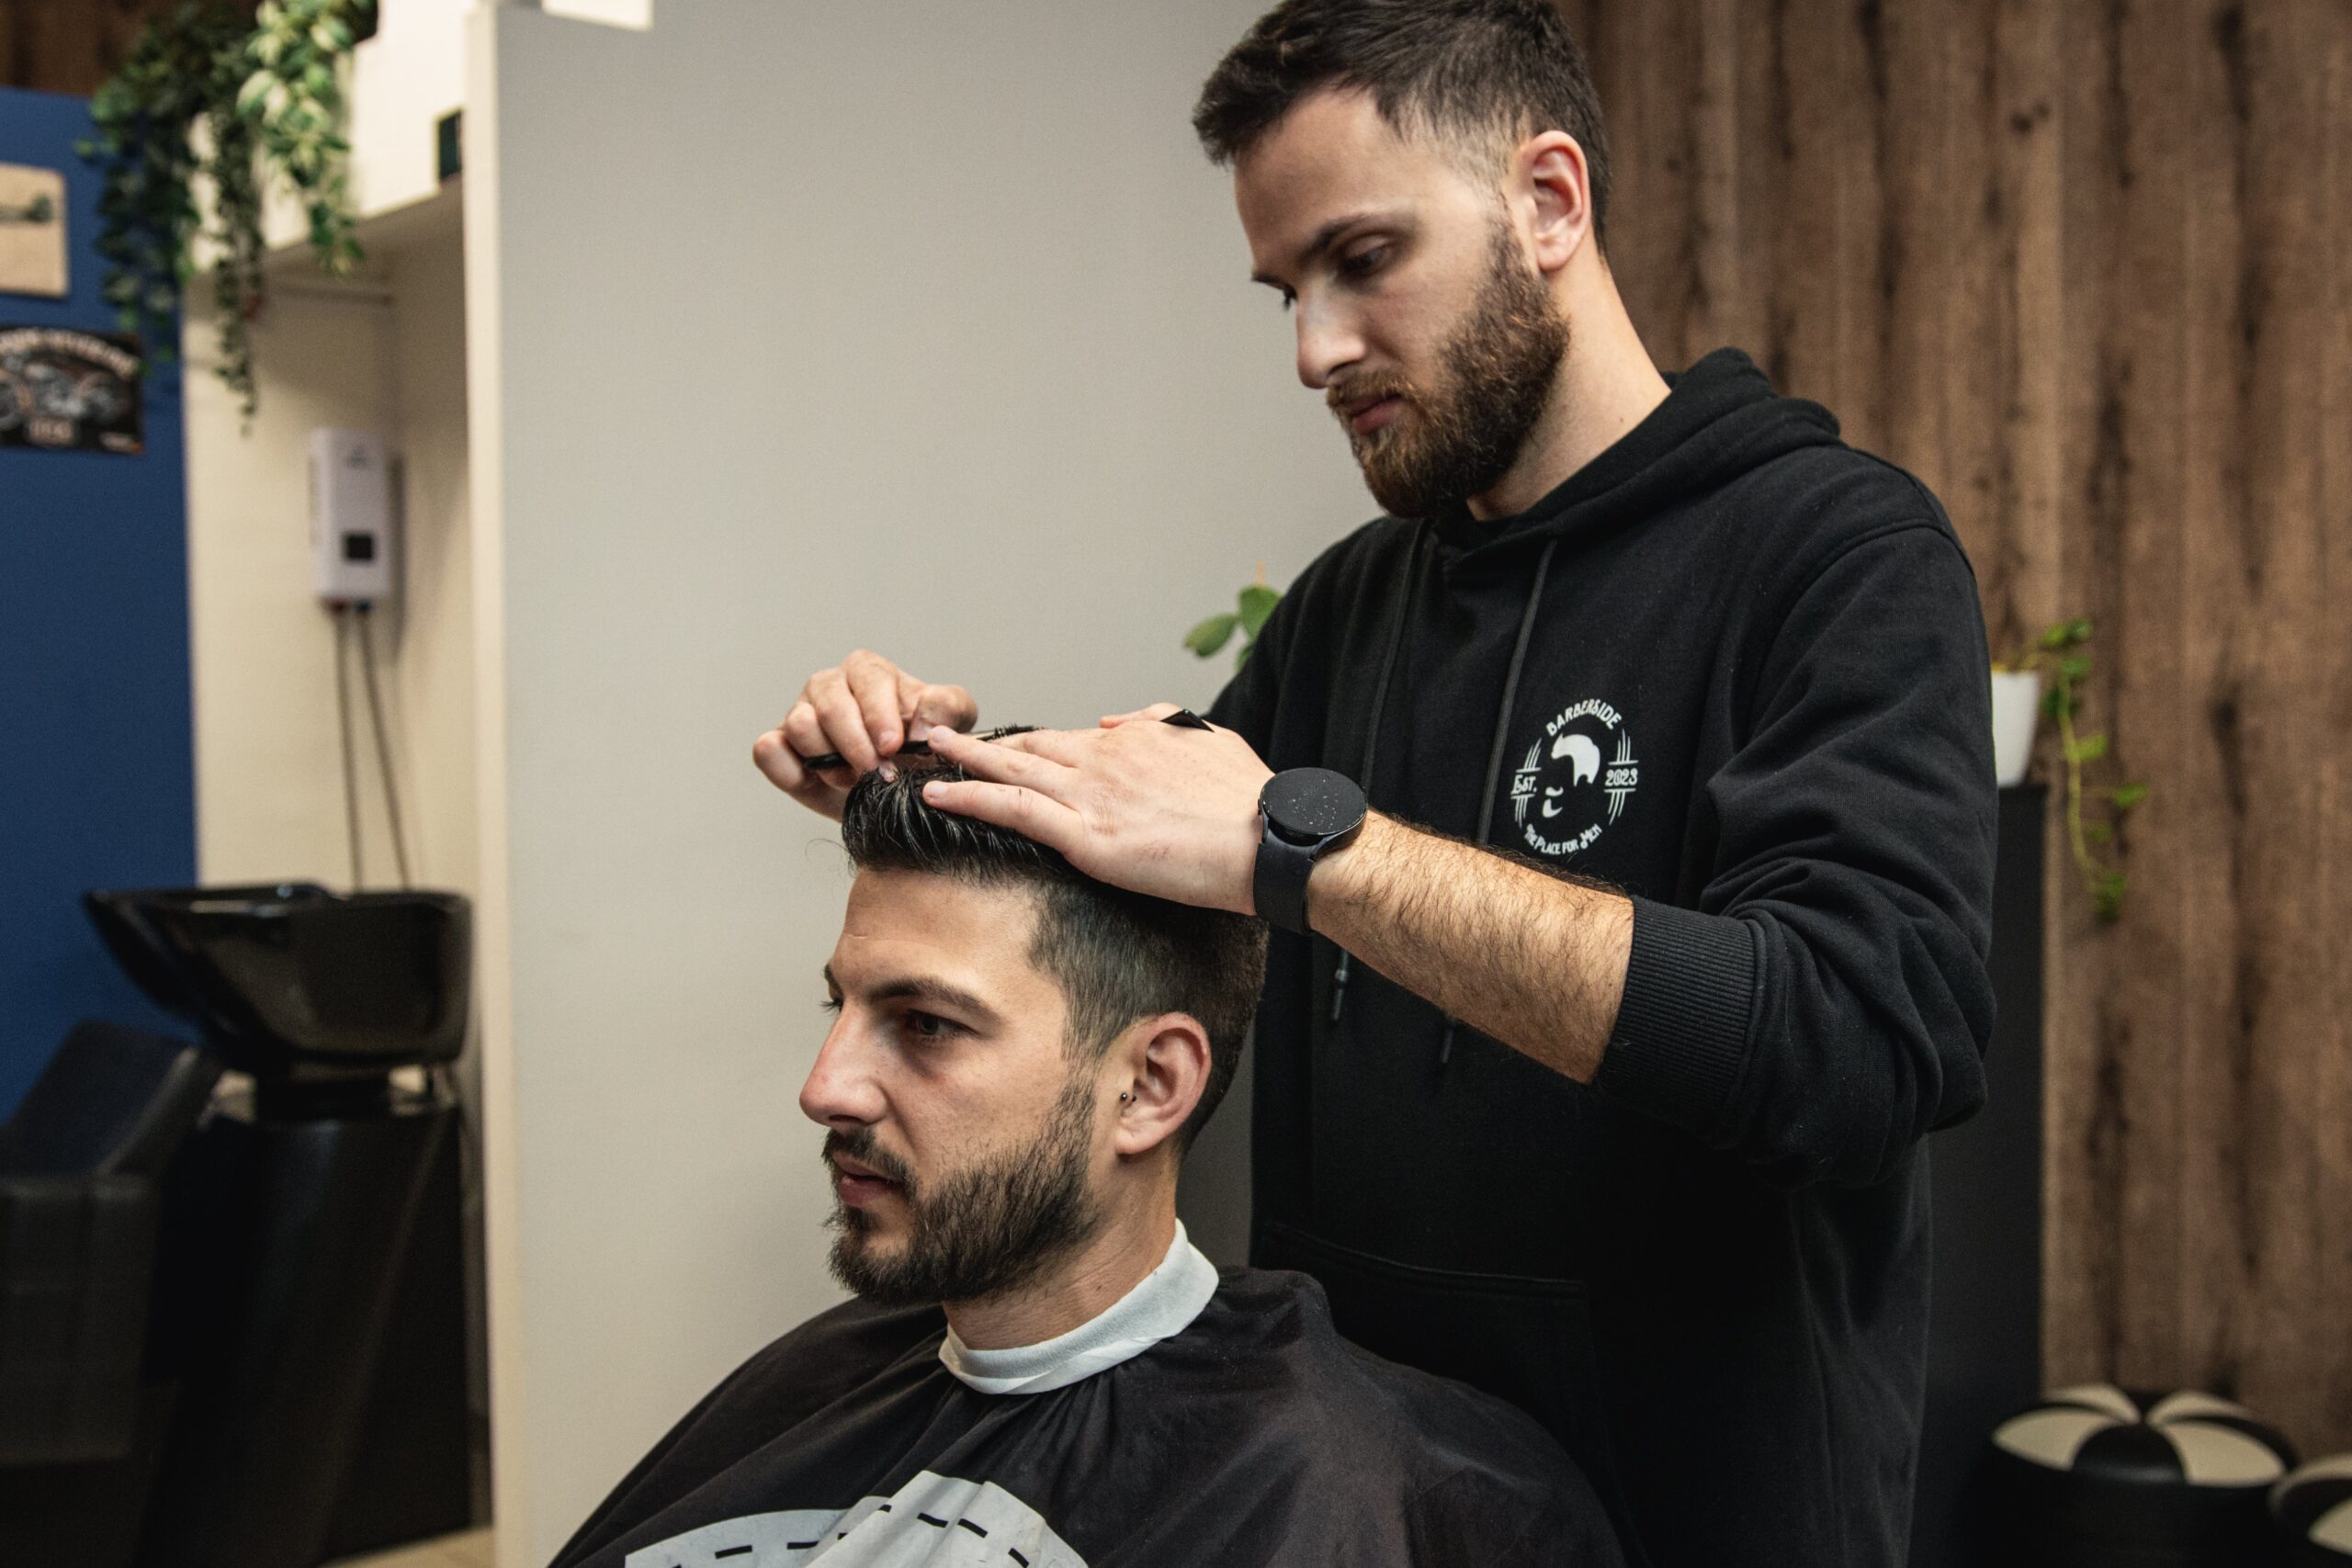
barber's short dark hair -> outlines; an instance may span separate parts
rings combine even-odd
[[[1194,1017],[1208,1035],[1212,1066],[1198,1105],[1177,1136],[1180,1154],[1216,1109],[1233,1079],[1263,983],[1268,936],[1263,920],[1229,912],[1195,908],[1120,889],[1079,873],[1060,853],[1012,830],[933,807],[921,795],[924,783],[964,778],[961,768],[902,759],[895,780],[869,772],[852,787],[843,807],[842,843],[856,868],[914,871],[978,885],[1033,890],[1036,897],[1037,922],[1029,954],[1032,964],[1060,984],[1068,1001],[1071,1052],[1081,1059],[1097,1059],[1122,1030],[1142,1019],[1176,1011]]]
[[[1610,188],[1610,162],[1600,103],[1583,54],[1552,0],[1282,0],[1230,50],[1205,82],[1192,123],[1212,161],[1224,167],[1246,156],[1303,97],[1328,87],[1368,91],[1384,119],[1401,135],[1424,134],[1452,142],[1498,164],[1504,152],[1544,130],[1561,130],[1576,139],[1587,159],[1594,234],[1601,234]]]

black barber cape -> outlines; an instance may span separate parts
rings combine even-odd
[[[690,1412],[610,1495],[555,1560],[555,1568],[772,1568],[806,1562],[1010,1568],[1238,1568],[1251,1564],[1619,1567],[1623,1561],[1602,1510],[1563,1451],[1532,1421],[1498,1400],[1374,1358],[1334,1334],[1321,1289],[1300,1274],[1213,1269],[1180,1235],[1160,1276],[1185,1253],[1205,1290],[1187,1303],[1173,1336],[1100,1348],[1072,1381],[1037,1392],[982,1392],[950,1369],[1026,1352],[957,1353],[938,1308],[881,1309],[854,1300],[815,1317],[753,1357]]]
[[[1659,1568],[1876,1568],[1904,1561],[1926,1368],[1928,1270],[1927,1134],[1982,1104],[1994,1000],[1985,969],[1996,816],[1986,641],[1972,571],[1941,506],[1911,475],[1845,446],[1825,409],[1777,395],[1745,355],[1722,350],[1690,368],[1646,420],[1520,516],[1375,521],[1332,547],[1291,586],[1210,717],[1242,733],[1274,769],[1320,764],[1359,778],[1376,809],[1631,895],[1633,953],[1614,1036],[1589,1086],[1467,1028],[1323,940],[1275,932],[1254,1042],[1253,1264],[1306,1270],[1325,1284],[1339,1332],[1380,1354],[1502,1393],[1544,1419],[1631,1524],[1628,1558]]]

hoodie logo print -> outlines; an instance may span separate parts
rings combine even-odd
[[[1619,818],[1639,785],[1639,766],[1623,717],[1611,705],[1599,699],[1587,699],[1568,705],[1544,726],[1542,734],[1526,750],[1513,778],[1510,795],[1515,820],[1527,848],[1541,855],[1561,859],[1588,848]]]

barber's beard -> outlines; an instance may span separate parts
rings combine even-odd
[[[1392,515],[1418,520],[1448,513],[1494,488],[1513,466],[1545,408],[1570,337],[1568,324],[1521,256],[1510,228],[1498,222],[1494,228],[1489,271],[1469,316],[1441,351],[1442,380],[1426,388],[1391,372],[1369,372],[1330,387],[1326,398],[1346,428],[1346,407],[1372,396],[1397,396],[1406,406],[1387,424],[1367,434],[1348,434],[1367,484],[1378,503]]]
[[[842,1232],[831,1250],[830,1269],[846,1288],[882,1305],[902,1305],[980,1300],[1020,1286],[1093,1236],[1102,1223],[1101,1209],[1085,1180],[1093,1112],[1091,1074],[1075,1072],[1037,1134],[1005,1154],[917,1184],[902,1165],[876,1149],[871,1129],[827,1134],[824,1154],[841,1152],[897,1183],[910,1220],[905,1241],[893,1256],[877,1253],[875,1222],[864,1210],[839,1205],[829,1224]]]

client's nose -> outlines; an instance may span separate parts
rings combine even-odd
[[[884,1095],[856,1043],[846,1010],[829,1032],[798,1097],[799,1107],[810,1120],[830,1128],[844,1130],[878,1122],[884,1110]]]

